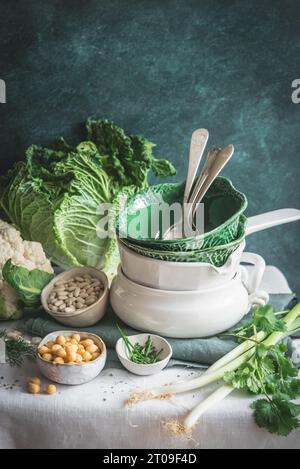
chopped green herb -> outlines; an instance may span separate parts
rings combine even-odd
[[[132,344],[121,328],[117,324],[117,327],[126,347],[128,354],[130,360],[135,363],[140,364],[152,364],[157,362],[160,360],[159,357],[163,350],[157,351],[152,342],[151,336],[148,336],[147,342],[143,345],[138,343]]]

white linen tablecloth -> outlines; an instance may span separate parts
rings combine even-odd
[[[300,448],[300,430],[295,431],[287,438],[280,438],[258,428],[255,424],[249,406],[253,399],[240,393],[234,393],[213,409],[203,416],[193,435],[193,439],[189,440],[171,436],[164,428],[163,423],[173,419],[180,419],[209,393],[213,388],[178,395],[169,401],[148,401],[130,408],[125,405],[130,392],[138,388],[145,389],[154,385],[194,378],[202,373],[194,369],[176,368],[168,369],[155,376],[142,378],[121,370],[105,370],[91,383],[74,387],[58,386],[58,392],[55,396],[41,395],[31,395],[26,393],[26,384],[30,377],[39,376],[35,363],[27,363],[21,368],[11,368],[7,365],[0,365],[0,448],[69,448],[136,449],[140,448],[153,449],[243,448],[269,448]],[[267,267],[262,287],[271,293],[291,293],[283,275],[275,267]]]

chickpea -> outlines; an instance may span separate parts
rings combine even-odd
[[[68,363],[75,362],[76,362],[76,356],[77,356],[76,352],[72,351],[73,352],[67,353],[66,360]]]
[[[57,351],[55,355],[57,355],[55,356],[63,359],[67,356],[67,351],[65,349],[61,348],[61,349]]]
[[[68,344],[66,347],[67,354],[70,350],[71,351],[77,352],[78,348],[78,345],[72,344]]]
[[[53,346],[51,350],[52,353],[56,355],[61,349],[62,351],[62,346],[58,344],[57,344],[53,345]]]
[[[70,351],[74,351],[76,347],[74,344],[68,343],[64,348],[67,352]]]
[[[90,345],[89,344],[86,348],[86,351],[91,353],[92,354],[98,351],[98,346],[94,344]]]
[[[72,344],[78,346],[78,341],[76,339],[72,338],[70,342]]]
[[[40,393],[40,386],[38,384],[31,382],[30,381],[27,385],[27,391],[32,394],[36,394]]]
[[[52,354],[48,353],[46,353],[42,355],[42,358],[47,361],[52,361],[53,357],[52,358]]]
[[[47,386],[46,390],[47,394],[52,395],[56,394],[57,390],[56,386],[52,384],[51,384]]]
[[[65,363],[63,358],[61,357],[56,357],[53,362],[53,363],[58,364],[63,364]]]
[[[80,354],[76,354],[76,363],[80,364],[81,362],[82,364],[83,358]]]
[[[56,344],[58,344],[62,346],[66,344],[66,338],[63,336],[58,336],[56,339]]]
[[[35,384],[39,386],[41,385],[41,380],[37,377],[33,378],[30,380],[30,383]]]
[[[88,345],[93,345],[94,343],[92,339],[86,339],[80,342],[80,344],[81,344],[85,347],[90,346]]]
[[[83,361],[87,362],[91,361],[92,357],[91,353],[90,353],[86,351],[82,356],[83,360]]]
[[[100,356],[100,352],[96,352],[92,353],[92,360],[94,360]]]
[[[53,349],[52,348],[55,343],[54,341],[48,341],[46,345],[49,349]]]
[[[38,348],[38,353],[41,355],[43,355],[47,353],[50,353],[50,349],[49,348],[45,346],[42,346]]]
[[[80,342],[81,338],[79,334],[73,334],[71,338],[77,342]]]
[[[81,355],[85,352],[85,347],[83,345],[79,344],[78,347],[77,353]]]

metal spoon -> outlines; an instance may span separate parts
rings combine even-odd
[[[201,202],[214,181],[229,161],[233,155],[234,151],[234,146],[230,144],[224,148],[219,151],[215,156],[214,160],[213,160],[209,170],[209,173],[198,194],[193,205],[192,211],[191,213],[192,217],[192,221]]]
[[[210,169],[217,155],[220,150],[220,148],[214,148],[210,150],[209,150],[204,166],[196,183],[193,191],[188,201],[189,204],[192,205],[195,203],[197,197],[200,190],[208,176],[210,171]]]
[[[214,181],[231,158],[234,152],[234,148],[232,144],[223,149],[214,149],[209,152],[205,165],[201,174],[198,179],[196,186],[198,190],[194,190],[190,200],[192,200],[192,205],[189,202],[184,223],[181,220],[175,224],[168,230],[166,232],[163,239],[181,239],[185,237],[195,236],[193,229],[193,219],[200,203]]]
[[[188,170],[183,201],[184,205],[188,202],[195,178],[203,155],[204,150],[206,146],[209,136],[209,132],[205,129],[198,129],[193,132],[191,140],[189,156],[189,161]]]
[[[187,205],[197,172],[205,149],[209,136],[209,132],[205,129],[198,129],[193,132],[191,140],[189,158],[188,172],[186,182],[183,200],[183,218],[185,218]],[[168,229],[163,235],[163,239],[169,239],[169,235],[172,240],[172,231],[176,225],[183,225],[182,219],[181,221],[170,227]]]

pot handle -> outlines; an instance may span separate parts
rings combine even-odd
[[[269,212],[248,218],[248,223],[246,229],[246,236],[269,228],[288,223],[300,220],[300,210],[291,208],[282,209]]]
[[[250,264],[254,266],[253,272],[250,275],[247,270],[243,268],[242,271],[242,280],[248,291],[249,295],[249,302],[250,306],[263,306],[269,302],[269,294],[263,290],[259,290],[263,277],[266,268],[266,264],[264,259],[260,256],[254,253],[244,252],[241,257],[241,263],[245,263]]]

